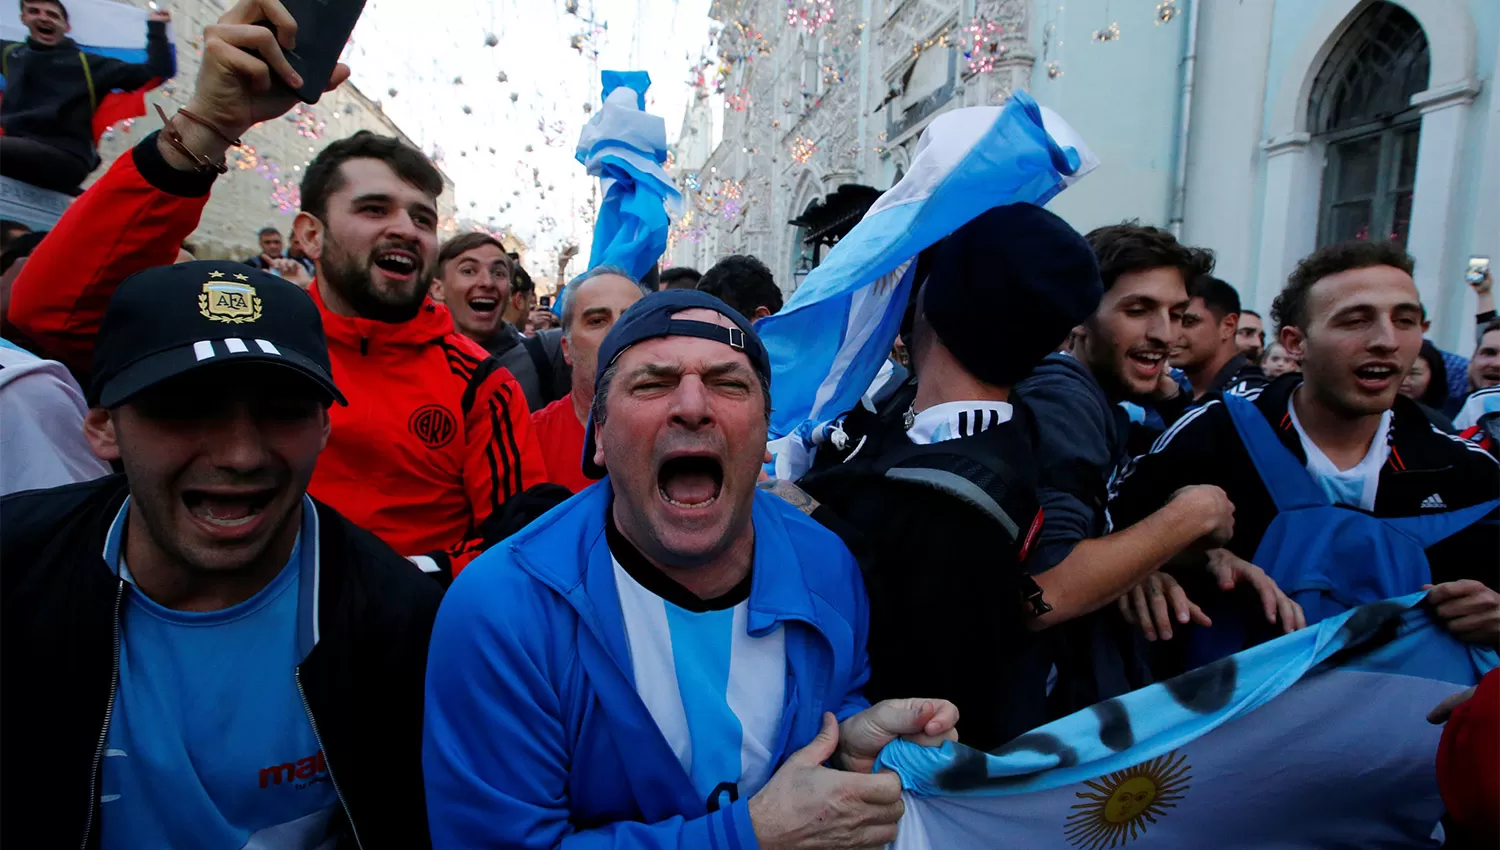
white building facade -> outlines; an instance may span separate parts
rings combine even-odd
[[[1092,146],[1103,164],[1095,173],[1060,196],[1051,207],[1082,231],[1128,218],[1174,228],[1186,242],[1215,250],[1219,275],[1238,287],[1246,305],[1265,312],[1297,260],[1328,241],[1396,237],[1417,259],[1416,281],[1434,321],[1432,336],[1441,346],[1467,354],[1473,345],[1473,294],[1462,278],[1469,257],[1500,255],[1500,104],[1493,93],[1500,60],[1500,4],[1492,0],[870,0],[802,3],[809,15],[790,20],[785,0],[718,0],[710,13],[725,25],[717,41],[725,103],[720,134],[706,98],[688,109],[674,166],[690,210],[675,226],[670,260],[703,269],[730,252],[757,254],[790,292],[815,258],[794,219],[846,183],[888,189],[907,168],[917,137],[937,113],[962,106],[1000,103],[1020,88],[1065,117]]]

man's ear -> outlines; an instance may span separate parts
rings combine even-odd
[[[595,427],[595,449],[593,461],[598,467],[607,469],[604,447],[604,442],[602,438],[602,428],[596,424]],[[588,415],[593,416],[592,411]]]
[[[445,293],[442,278],[434,276],[430,285],[428,294],[432,301],[439,303],[445,303]]]
[[[1235,339],[1239,321],[1239,315],[1235,313],[1228,313],[1220,323],[1221,337],[1221,341],[1230,341]]]
[[[758,306],[750,318],[752,323],[768,316],[772,315],[772,311],[768,308],[764,306]]]
[[[1299,361],[1303,360],[1305,356],[1306,337],[1301,329],[1291,326],[1285,326],[1280,329],[1279,340],[1290,356]]]
[[[561,350],[565,361],[570,368],[574,365],[571,353],[570,339],[568,333],[561,334]]]
[[[295,238],[302,246],[304,253],[316,263],[321,260],[325,227],[322,221],[315,216],[305,211],[300,211],[296,216],[293,223],[293,231]]]
[[[326,448],[329,439],[331,435],[331,406],[322,408],[322,435],[320,447],[320,452]]]
[[[109,411],[100,407],[93,407],[86,414],[83,423],[83,433],[92,450],[97,457],[106,462],[118,461],[121,456],[114,421]]]

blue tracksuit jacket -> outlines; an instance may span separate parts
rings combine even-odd
[[[432,637],[427,680],[423,762],[433,846],[445,848],[679,848],[683,850],[752,850],[757,847],[745,798],[710,814],[637,693],[604,529],[612,492],[607,479],[577,495],[466,567],[445,596]],[[752,514],[756,537],[749,619],[749,632],[759,636],[779,625],[786,629],[787,679],[776,766],[815,737],[825,710],[843,719],[869,706],[859,691],[868,677],[866,596],[857,566],[838,538],[772,494],[756,491]]]

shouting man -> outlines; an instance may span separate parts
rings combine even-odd
[[[903,734],[930,743],[952,738],[958,710],[945,700],[891,700],[870,708],[859,691],[867,678],[867,606],[858,568],[838,538],[774,495],[757,490],[769,416],[769,359],[748,321],[719,300],[700,292],[668,290],[646,296],[621,315],[601,346],[586,452],[592,474],[609,476],[486,555],[465,573],[440,612],[428,684],[424,768],[435,845],[447,848],[555,848],[568,841],[640,848],[866,848],[892,841],[902,810],[900,782],[892,773],[871,774],[873,759],[885,744]]]

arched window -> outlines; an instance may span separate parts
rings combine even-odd
[[[1392,239],[1404,245],[1409,231],[1420,128],[1420,111],[1410,106],[1411,96],[1428,88],[1429,46],[1418,22],[1398,4],[1378,1],[1366,8],[1343,34],[1328,57],[1313,84],[1308,123],[1316,138],[1325,144],[1326,157],[1318,238],[1318,245],[1353,239]]]

